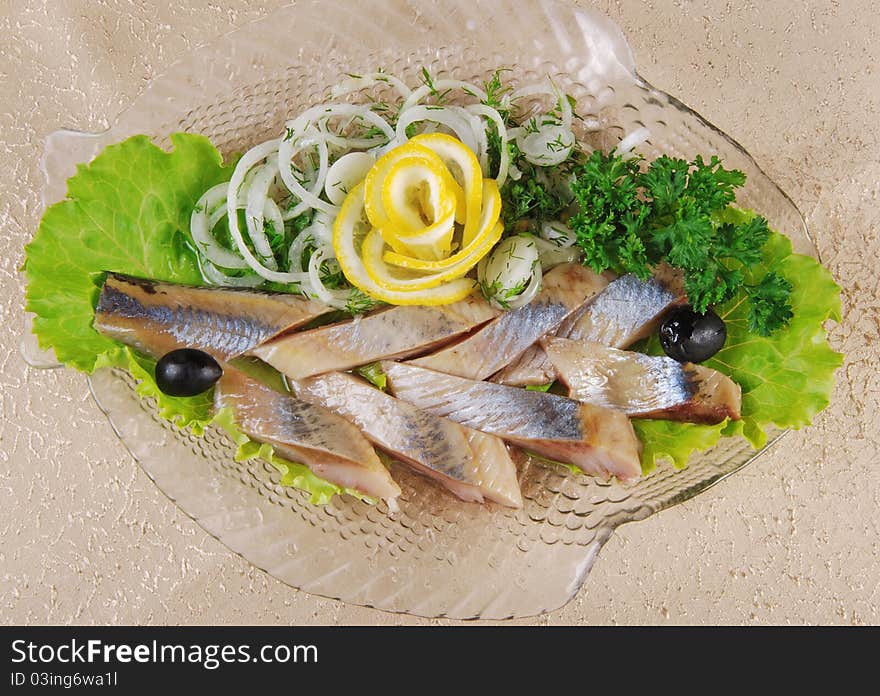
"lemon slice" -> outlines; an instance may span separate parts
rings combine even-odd
[[[377,160],[364,179],[365,193],[365,206],[367,217],[375,227],[385,227],[388,223],[388,218],[383,201],[383,185],[392,167],[401,160],[416,156],[432,162],[439,169],[443,169],[444,165],[442,159],[431,150],[411,141],[391,150]]]
[[[362,263],[370,279],[378,286],[387,290],[422,290],[435,287],[443,283],[459,278],[468,272],[490,250],[501,234],[503,227],[497,222],[496,239],[481,249],[473,249],[466,255],[460,258],[457,263],[430,273],[426,273],[388,264],[383,258],[384,242],[378,230],[374,228],[364,238],[361,250]]]
[[[476,265],[498,242],[501,238],[504,228],[500,220],[481,243],[471,245],[466,249],[448,258],[438,261],[426,261],[414,257],[401,255],[395,252],[386,250],[382,257],[384,262],[400,269],[418,270],[442,274],[444,278],[457,277],[466,273]]]
[[[395,251],[386,251],[383,258],[385,262],[407,269],[435,272],[445,271],[451,268],[461,269],[462,264],[469,263],[462,273],[473,267],[499,240],[503,231],[503,225],[498,221],[501,210],[501,198],[496,182],[490,178],[483,181],[482,193],[486,204],[481,212],[478,224],[479,230],[477,235],[470,244],[457,253],[440,260],[431,260]]]
[[[396,251],[430,259],[442,259],[449,255],[451,249],[457,200],[455,189],[460,188],[441,164],[415,154],[399,159],[391,165],[382,184],[381,195],[385,224],[381,226],[384,240]]]
[[[498,242],[504,230],[500,218],[502,204],[497,182],[483,178],[478,159],[469,148],[451,136],[434,133],[417,136],[380,157],[368,171],[363,181],[347,195],[334,224],[332,244],[342,271],[350,282],[372,297],[395,304],[442,304],[457,301],[472,293],[477,283],[465,277]]]
[[[362,244],[361,257],[365,270],[372,281],[378,286],[387,290],[422,290],[436,287],[448,279],[455,277],[454,273],[449,271],[427,274],[407,269],[390,266],[383,261],[383,254],[385,247],[385,242],[378,228],[373,228],[365,237]]]
[[[440,133],[417,135],[406,144],[425,148],[435,153],[442,160],[446,167],[458,181],[463,191],[465,215],[457,220],[465,225],[462,238],[462,246],[465,247],[471,243],[478,233],[480,213],[482,208],[483,184],[482,172],[478,159],[471,149],[452,136]]]
[[[389,225],[395,227],[401,236],[409,236],[418,233],[433,222],[454,215],[457,205],[454,189],[457,185],[445,168],[432,160],[414,154],[400,159],[393,164],[382,182],[381,197],[383,209]]]
[[[367,272],[361,256],[365,240],[372,229],[366,209],[365,194],[365,183],[361,183],[351,190],[344,202],[334,224],[332,243],[341,270],[351,283],[375,299],[397,305],[439,305],[452,303],[464,299],[475,290],[476,282],[468,278],[459,278],[428,288],[399,287],[392,289],[376,283]]]

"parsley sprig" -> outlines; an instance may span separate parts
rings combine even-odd
[[[761,251],[770,234],[766,219],[758,216],[743,224],[721,223],[721,214],[735,199],[735,191],[745,183],[745,175],[741,171],[725,169],[716,156],[706,162],[699,155],[692,161],[661,156],[642,171],[639,158],[625,159],[618,155],[595,151],[576,170],[572,190],[580,209],[569,222],[585,255],[585,263],[599,273],[609,268],[620,273],[629,272],[646,279],[655,265],[664,261],[683,270],[686,294],[697,312],[705,312],[709,306],[726,302],[741,288],[748,297],[750,330],[764,336],[787,324],[792,316],[790,297],[792,285],[778,273],[771,272],[758,279],[751,277],[750,269],[761,262]]]

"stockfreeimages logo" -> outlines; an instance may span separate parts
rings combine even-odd
[[[12,663],[29,665],[62,664],[96,664],[107,665],[136,663],[149,664],[201,664],[205,669],[214,670],[224,664],[256,662],[261,663],[318,663],[318,651],[315,645],[266,644],[254,650],[251,645],[191,644],[187,645],[162,643],[155,640],[149,643],[130,644],[126,643],[114,644],[95,639],[84,641],[73,639],[68,642],[56,645],[46,643],[40,644],[23,640],[15,640],[11,643]]]

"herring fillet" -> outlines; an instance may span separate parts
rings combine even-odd
[[[643,281],[631,274],[624,275],[612,282],[581,315],[564,337],[576,340],[588,340],[612,347],[623,348],[651,334],[664,311],[670,306],[684,302],[686,297],[681,272],[661,263],[655,270],[651,278]]]
[[[156,358],[177,348],[197,348],[222,361],[228,360],[285,331],[294,329],[333,309],[321,303],[290,294],[231,289],[186,286],[109,273],[102,288],[96,308],[94,326],[99,332]]]
[[[347,420],[319,406],[297,398],[292,394],[284,394],[274,390],[228,366],[215,388],[215,405],[217,409],[230,408],[237,424],[245,434],[257,441],[270,444],[278,455],[304,464],[320,477],[338,485],[386,500],[392,509],[401,491],[364,436]]]
[[[563,320],[602,290],[608,284],[606,279],[580,264],[560,264],[544,275],[542,290],[531,302],[519,308],[504,312],[467,337],[426,356],[410,360],[410,364],[476,380],[486,379],[517,358],[541,337],[555,330]]]
[[[499,312],[488,304],[482,297],[472,296],[456,303],[439,306],[396,306],[345,322],[285,336],[254,348],[251,354],[265,361],[290,378],[296,380],[328,372],[345,370],[386,358],[402,358],[425,352],[470,331],[497,316]]]
[[[468,473],[468,477],[481,491],[485,497],[499,504],[514,508],[521,508],[523,504],[521,489],[518,481],[516,465],[511,456],[508,446],[501,438],[461,425],[473,453],[472,467]]]
[[[292,386],[299,397],[320,405],[351,421],[371,442],[421,473],[439,482],[462,500],[482,503],[485,497],[519,507],[522,503],[513,462],[504,449],[505,457],[475,462],[475,453],[501,455],[500,451],[478,433],[473,434],[455,422],[426,413],[377,389],[352,374],[333,372],[294,382]]]
[[[623,413],[547,393],[531,391],[488,382],[470,380],[402,363],[383,361],[382,366],[390,389],[395,396],[431,413],[454,420],[471,428],[495,435],[542,456],[576,465],[586,472],[604,477],[615,476],[624,482],[640,477],[640,444],[628,419]]]
[[[197,348],[209,353],[222,363],[223,375],[215,387],[215,408],[230,407],[239,426],[252,439],[272,445],[280,456],[302,462],[319,476],[333,483],[384,499],[393,507],[400,490],[368,442],[350,423],[330,412],[298,400],[293,395],[280,393],[247,376],[226,362],[230,359],[278,333],[295,328],[333,309],[323,304],[288,294],[182,286],[108,273],[96,310],[95,329],[156,359],[177,348]]]
[[[564,322],[555,335],[574,340],[587,340],[617,348],[624,348],[651,334],[666,309],[685,300],[681,273],[662,263],[656,268],[653,276],[644,281],[629,273],[614,280],[577,314]],[[536,344],[527,349],[520,358],[502,370],[492,378],[495,382],[518,386],[546,384],[555,380],[556,373],[543,348]]]
[[[540,341],[560,379],[569,389],[569,398],[622,411],[631,417],[652,418],[716,425],[727,418],[740,419],[741,389],[729,377],[709,368],[689,363],[683,364],[665,356],[652,356],[615,349],[592,342],[552,337]]]
[[[460,428],[453,422],[432,416],[395,399],[356,377],[347,373],[333,372],[294,382],[292,386],[299,397],[329,409],[350,421],[373,443],[416,469],[441,483],[463,500],[483,503],[483,498],[479,490],[465,480],[466,472],[472,463],[472,452]]]

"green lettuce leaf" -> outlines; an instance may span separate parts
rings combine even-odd
[[[138,382],[137,393],[143,398],[154,398],[162,417],[201,436],[211,423],[223,428],[236,441],[238,462],[260,456],[282,472],[281,483],[308,491],[314,504],[325,504],[336,494],[345,493],[374,502],[357,491],[342,488],[317,477],[306,466],[277,457],[270,446],[254,442],[239,430],[227,409],[213,413],[213,389],[192,398],[171,397],[161,392],[155,382],[155,362],[98,333],[93,327],[94,310],[106,270],[159,280],[196,285],[204,284],[195,255],[187,244],[190,213],[205,190],[230,178],[233,165],[224,165],[221,154],[203,136],[179,133],[171,136],[173,148],[169,153],[151,143],[147,136],[136,136],[105,149],[89,165],[79,165],[76,174],[68,180],[68,198],[48,208],[31,243],[26,246],[26,309],[34,313],[34,332],[42,349],[52,348],[60,362],[88,373],[102,366],[126,367]]]
[[[728,339],[724,348],[704,364],[728,375],[743,388],[742,424],[737,427],[757,448],[767,442],[763,427],[772,423],[780,427],[797,429],[810,424],[813,416],[828,405],[834,384],[834,373],[842,363],[842,355],[830,348],[823,325],[826,319],[840,320],[840,301],[839,288],[828,271],[812,258],[797,254],[791,254],[780,259],[772,268],[790,281],[793,287],[791,299],[794,316],[789,326],[767,337],[760,337],[748,332],[748,311],[743,303],[731,302],[719,312],[728,326]],[[774,240],[777,247],[791,249],[790,240],[777,234]]]
[[[385,391],[387,387],[387,378],[379,362],[374,362],[357,368],[356,372],[380,390]]]
[[[202,136],[181,133],[170,136],[174,149],[168,153],[153,144],[146,136],[136,136],[105,149],[89,165],[79,165],[76,175],[69,179],[67,198],[47,209],[32,242],[26,246],[25,270],[27,278],[26,309],[35,314],[34,331],[42,348],[53,348],[60,362],[87,372],[104,365],[124,365],[127,359],[121,345],[99,334],[92,326],[95,305],[105,270],[179,283],[202,284],[195,253],[187,246],[189,220],[193,207],[206,189],[231,177],[231,167],[224,167],[220,153]]]
[[[727,421],[717,425],[701,425],[662,420],[633,419],[632,423],[637,436],[643,442],[643,450],[641,456],[642,474],[646,475],[655,469],[660,459],[670,460],[676,468],[685,468],[693,452],[706,450],[718,443],[723,434]]]
[[[527,385],[525,388],[526,390],[540,392],[546,392],[550,390],[554,383],[550,382],[542,385]]]
[[[767,425],[796,429],[810,424],[814,416],[828,405],[834,384],[834,373],[842,363],[842,355],[830,348],[824,326],[826,320],[840,321],[840,289],[826,269],[811,257],[793,253],[790,239],[773,231],[763,250],[763,261],[746,279],[746,283],[753,283],[767,272],[777,272],[792,284],[791,302],[794,316],[788,326],[764,338],[749,331],[749,311],[745,293],[741,291],[730,301],[716,310],[726,323],[728,335],[724,348],[703,364],[729,376],[743,388],[742,420],[708,426],[660,421],[635,421],[634,425],[645,446],[642,458],[643,469],[646,473],[654,468],[658,459],[669,459],[678,467],[685,466],[691,453],[712,447],[721,436],[744,436],[757,450],[767,442]],[[723,222],[742,223],[754,217],[753,212],[729,208],[723,214]],[[664,354],[655,335],[644,350],[653,354]]]

